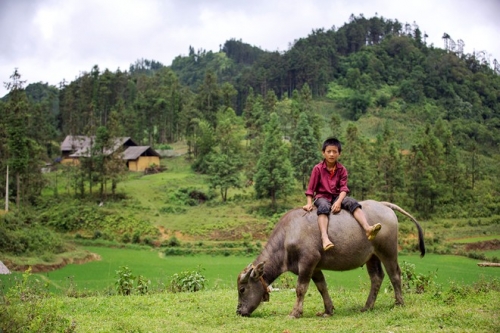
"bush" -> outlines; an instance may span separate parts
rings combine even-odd
[[[149,285],[151,284],[151,281],[144,278],[143,276],[139,275],[137,278],[137,290],[140,295],[144,295],[148,293],[149,289]]]
[[[164,242],[163,243],[164,246],[173,247],[177,247],[181,246],[181,242],[174,236],[171,236],[169,239]]]
[[[129,295],[132,293],[134,281],[135,278],[132,273],[128,266],[123,266],[118,270],[116,271],[117,279],[115,283],[116,290],[118,294],[123,295]]]
[[[408,292],[413,291],[417,293],[423,293],[436,283],[432,280],[434,280],[437,274],[435,273],[426,275],[420,274],[415,274],[415,265],[404,261],[401,265],[402,284],[402,288]]]
[[[43,226],[31,221],[29,217],[25,216],[15,215],[10,216],[10,213],[8,218],[4,217],[0,217],[0,252],[16,255],[29,255],[33,254],[38,255],[54,253],[53,254],[64,252],[65,248],[64,243],[60,235]],[[28,220],[31,224],[26,226]]]
[[[0,316],[0,332],[75,332],[77,326],[71,320],[60,315],[60,306],[54,299],[50,299],[50,295],[47,290],[47,286],[40,281],[32,278],[31,269],[27,269],[23,275],[21,280],[16,280],[14,285],[9,289],[5,295],[1,295],[2,291],[0,287],[0,303],[1,307]]]
[[[175,274],[171,277],[169,289],[172,292],[194,292],[203,290],[205,288],[206,278],[202,275],[199,270],[191,271],[192,272],[186,271]]]

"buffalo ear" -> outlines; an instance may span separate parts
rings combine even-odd
[[[253,271],[252,264],[249,264],[247,267],[246,271],[242,277],[241,275],[240,282],[241,283],[247,283],[249,279],[252,274]]]
[[[254,268],[251,274],[251,277],[255,279],[260,278],[263,274],[265,262],[264,260],[263,262],[261,262],[255,267]]]

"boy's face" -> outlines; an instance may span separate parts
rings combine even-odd
[[[335,163],[340,155],[339,150],[338,152],[338,147],[334,146],[327,146],[323,152],[322,150],[322,154],[328,164],[332,164]]]

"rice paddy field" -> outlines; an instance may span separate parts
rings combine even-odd
[[[83,264],[70,264],[61,269],[49,272],[33,274],[37,277],[47,282],[51,291],[55,293],[63,293],[70,288],[82,291],[95,291],[102,292],[113,289],[116,278],[116,271],[123,266],[128,266],[135,276],[140,275],[151,281],[151,289],[160,289],[169,283],[170,279],[174,274],[186,271],[200,271],[207,281],[206,288],[211,290],[236,288],[236,278],[240,271],[256,258],[249,256],[219,256],[203,255],[181,256],[166,256],[160,251],[153,249],[121,249],[101,247],[85,247],[85,250],[99,255],[101,259]],[[412,255],[400,255],[399,259],[400,265],[405,262],[415,265],[415,273],[434,276],[435,282],[446,287],[452,283],[471,284],[481,280],[500,279],[500,268],[490,267],[480,267],[476,264],[482,261],[458,256],[427,254],[423,259],[416,253]],[[332,288],[341,288],[350,290],[369,289],[369,279],[365,267],[354,270],[343,272],[325,272],[328,284]],[[21,273],[0,276],[0,281],[6,284]],[[286,273],[284,277],[289,283],[295,284],[295,278],[292,274]],[[389,287],[389,281],[386,277],[384,283]]]

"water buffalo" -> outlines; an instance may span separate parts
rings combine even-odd
[[[328,234],[335,245],[332,250],[323,251],[315,212],[306,212],[300,208],[288,211],[276,225],[263,250],[254,262],[244,269],[237,277],[238,297],[237,315],[248,316],[263,302],[269,300],[269,285],[284,272],[291,271],[298,276],[296,288],[297,299],[290,316],[297,318],[302,315],[304,297],[307,291],[311,277],[324,301],[324,312],[317,315],[329,316],[333,314],[334,307],[330,297],[322,270],[347,271],[366,265],[371,281],[371,288],[365,305],[362,311],[372,309],[384,277],[381,264],[383,264],[393,286],[397,305],[403,305],[401,286],[401,271],[397,261],[398,253],[398,220],[394,211],[397,211],[409,217],[417,225],[421,257],[425,256],[425,250],[422,228],[414,217],[395,204],[369,200],[361,202],[369,224],[382,223],[382,228],[374,240],[369,241],[362,229],[350,213],[343,210],[337,214],[330,214]]]

